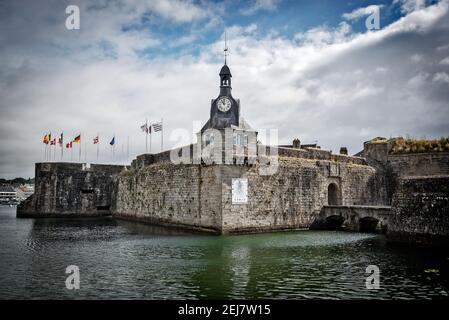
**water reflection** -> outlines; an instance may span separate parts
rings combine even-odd
[[[286,299],[316,298],[337,299],[372,298],[391,299],[413,299],[446,298],[448,289],[448,253],[437,250],[424,250],[387,246],[382,236],[355,233],[306,231],[255,235],[227,236],[213,236],[201,234],[193,234],[184,230],[160,227],[109,218],[81,219],[16,219],[14,211],[2,208],[0,212],[0,298],[100,298],[145,298],[149,299],[204,298],[263,298]],[[79,265],[81,274],[81,289],[76,291],[65,290],[65,267],[70,264]],[[368,264],[377,264],[381,271],[381,289],[372,291],[365,288],[365,269]]]

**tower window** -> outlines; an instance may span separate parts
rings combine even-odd
[[[207,134],[205,137],[205,144],[206,146],[211,145],[215,144],[214,143],[214,135],[212,134]]]
[[[239,146],[247,145],[248,137],[246,135],[244,136],[241,134],[237,134],[233,136],[234,140],[234,145],[241,145]]]

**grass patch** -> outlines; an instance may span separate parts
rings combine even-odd
[[[439,152],[449,151],[449,137],[441,137],[443,138],[430,140],[409,138],[407,139],[402,138],[398,138],[394,139],[392,146],[391,153],[394,154],[420,153]]]

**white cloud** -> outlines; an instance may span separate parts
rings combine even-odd
[[[148,2],[149,9],[166,18],[173,20],[177,22],[190,22],[195,20],[202,19],[206,18],[209,14],[206,10],[194,4],[190,1],[168,0],[153,0]]]
[[[422,55],[418,54],[413,54],[410,59],[415,63],[418,63],[422,61],[424,57]]]
[[[445,72],[439,72],[434,75],[433,80],[434,82],[438,82],[449,83],[449,74],[448,74]]]
[[[345,22],[341,22],[337,28],[331,29],[326,26],[321,26],[313,28],[302,33],[297,33],[294,38],[298,42],[302,44],[325,45],[336,43],[348,40],[347,36],[351,31],[350,25]]]
[[[445,58],[440,61],[439,63],[443,65],[449,65],[449,56]]]
[[[425,83],[429,76],[429,74],[425,72],[420,72],[420,73],[414,76],[408,80],[408,84],[412,86],[419,87],[420,87]]]
[[[240,10],[240,13],[244,15],[250,15],[254,14],[259,11],[272,11],[276,9],[280,1],[281,0],[253,0],[251,4],[246,8]]]
[[[383,5],[369,5],[369,6],[361,8],[356,9],[349,13],[343,13],[342,17],[347,20],[357,20],[363,17],[379,12]]]
[[[403,14],[408,14],[414,11],[419,10],[425,8],[426,4],[426,0],[394,0],[393,3],[399,5]]]

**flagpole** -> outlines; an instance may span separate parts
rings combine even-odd
[[[87,162],[87,138],[85,141],[84,156],[84,162]]]
[[[61,138],[61,161],[63,161],[63,157],[64,143],[64,135],[62,131]]]
[[[163,122],[163,118],[161,118],[161,153],[163,150],[163,128],[164,130]]]
[[[148,153],[148,126],[147,117],[146,120],[145,127],[146,147],[146,153]]]
[[[99,140],[100,142],[99,137],[99,133],[97,133],[97,140],[98,138],[97,143],[97,161],[98,163],[99,155],[99,142],[100,144]]]
[[[115,144],[116,146],[115,139],[115,134],[114,132],[113,138],[113,142],[114,142],[112,146],[112,157],[114,163],[115,157]]]
[[[47,157],[47,161],[51,161],[51,141],[49,140],[48,144]]]
[[[79,162],[81,162],[81,147],[82,143],[81,138],[81,131],[79,135],[80,136],[79,147]]]
[[[71,160],[73,163],[73,145],[72,143],[70,150],[71,148]]]
[[[150,124],[149,130],[150,138],[150,154],[153,152],[151,151],[152,149],[152,135],[151,122]]]

